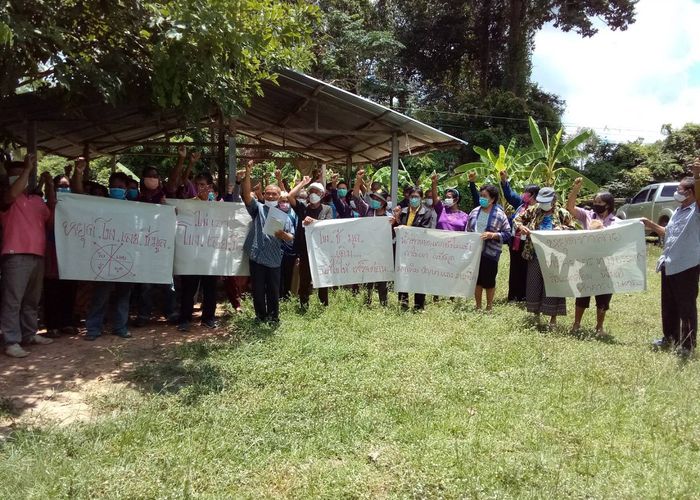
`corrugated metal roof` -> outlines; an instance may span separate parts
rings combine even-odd
[[[263,95],[254,97],[251,104],[235,122],[236,133],[249,137],[260,143],[279,147],[286,147],[327,163],[373,163],[390,159],[392,134],[397,133],[401,154],[414,154],[437,149],[454,148],[466,144],[461,140],[386,107],[309,76],[289,70],[280,70],[277,84],[267,81],[262,83]],[[163,112],[147,104],[138,103],[116,107],[100,104],[70,108],[62,105],[60,100],[25,94],[0,103],[0,131],[26,145],[27,120],[35,120],[38,149],[71,158],[83,153],[84,143],[89,143],[94,154],[111,154],[125,150],[130,145],[160,138],[184,127],[184,120],[173,112]],[[202,123],[210,122],[206,116]]]

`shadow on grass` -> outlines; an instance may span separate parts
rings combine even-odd
[[[123,379],[141,392],[153,394],[176,395],[182,404],[189,405],[195,404],[203,397],[221,392],[236,379],[236,374],[224,371],[216,359],[219,354],[238,348],[241,344],[256,340],[263,340],[272,336],[279,324],[262,323],[247,317],[234,317],[228,326],[230,334],[218,339],[204,340],[183,345],[168,353],[165,358],[141,365],[132,372],[124,374]]]

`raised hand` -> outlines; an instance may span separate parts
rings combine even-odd
[[[579,192],[582,186],[583,179],[581,178],[583,177],[579,177],[574,180],[574,182],[572,188],[575,192]]]
[[[357,171],[356,176],[357,179],[363,179],[365,174],[365,172],[362,168],[361,170]]]
[[[84,175],[87,163],[85,158],[81,156],[76,159],[75,164],[75,173],[80,176]]]
[[[37,164],[35,155],[31,154],[26,154],[24,160],[24,167],[25,169],[30,171],[36,168]]]
[[[190,163],[194,164],[200,160],[202,153],[199,151],[193,151],[190,156]]]
[[[184,160],[184,159],[186,156],[187,151],[185,145],[179,145],[178,148],[178,156],[179,158]]]
[[[431,176],[431,180],[434,184],[435,183],[438,181],[438,175],[434,170]]]
[[[310,176],[304,176],[301,181],[302,186],[308,185],[311,181],[312,180]]]
[[[468,174],[468,178],[469,182],[476,182],[477,175],[475,171],[470,171]]]
[[[504,170],[503,170],[499,172],[499,175],[502,183],[504,183],[508,181],[508,176],[506,171]]]
[[[41,173],[40,177],[40,181],[47,185],[48,186],[53,184],[53,179],[50,173],[46,171],[45,171]]]
[[[695,179],[696,180],[700,179],[700,157],[699,157],[695,159],[693,163],[692,168],[693,175]]]
[[[335,188],[337,185],[339,177],[339,174],[337,173],[333,173],[331,177],[332,186]]]

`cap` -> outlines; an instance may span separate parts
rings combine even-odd
[[[309,191],[313,189],[318,190],[322,195],[325,194],[325,190],[324,186],[320,183],[319,182],[315,182],[307,186],[307,191]]]
[[[546,203],[553,201],[556,195],[554,189],[550,187],[544,187],[540,189],[536,199],[537,202]]]

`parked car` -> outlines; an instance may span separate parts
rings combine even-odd
[[[618,209],[617,216],[622,219],[626,219],[646,217],[662,226],[666,226],[674,210],[678,207],[678,203],[674,200],[673,196],[679,184],[678,182],[652,184],[644,187],[637,194],[631,198],[627,199],[625,204]]]

